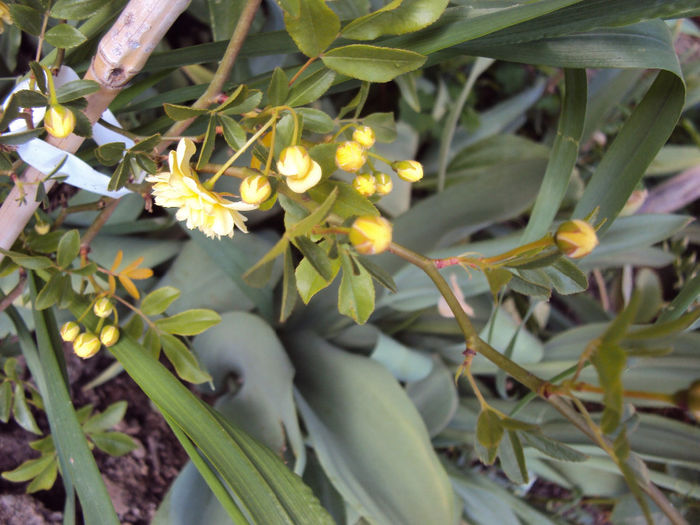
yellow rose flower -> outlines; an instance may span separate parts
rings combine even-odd
[[[112,346],[118,342],[120,335],[118,327],[113,325],[108,325],[103,327],[100,333],[100,342],[106,347]]]
[[[374,194],[376,190],[376,185],[375,178],[372,174],[366,173],[358,174],[354,179],[352,183],[355,190],[363,196],[368,197]]]
[[[579,219],[575,219],[564,222],[560,225],[555,234],[555,239],[556,245],[563,254],[571,258],[580,258],[590,254],[598,244],[598,240],[595,229],[587,222]]]
[[[378,173],[375,178],[376,180],[376,193],[381,196],[383,196],[391,192],[393,188],[393,182],[391,178],[388,174],[382,173]]]
[[[309,169],[303,176],[290,176],[286,177],[286,182],[289,188],[296,193],[302,193],[315,186],[321,180],[322,174],[322,170],[319,164],[315,161],[311,160],[311,164]]]
[[[339,145],[336,151],[335,157],[336,165],[341,169],[350,172],[356,172],[366,163],[366,154],[362,145],[354,141],[348,141]]]
[[[423,176],[423,169],[422,164],[414,160],[404,160],[395,162],[392,164],[392,168],[396,171],[398,176],[402,179],[409,182],[415,182],[421,180]]]
[[[44,118],[44,127],[49,134],[57,138],[65,138],[73,132],[76,122],[76,118],[73,112],[65,106],[59,105],[52,105],[46,112]]]
[[[86,332],[78,335],[73,342],[74,351],[77,356],[83,359],[89,358],[95,355],[99,350],[101,346],[101,342],[95,334],[90,332]]]
[[[146,181],[155,183],[153,189],[156,205],[179,208],[176,214],[177,220],[185,221],[188,228],[201,230],[208,238],[219,238],[223,235],[233,237],[234,226],[247,233],[245,225],[246,218],[238,212],[255,209],[257,205],[241,202],[233,202],[225,199],[219,194],[205,188],[199,180],[197,173],[190,166],[190,160],[196,150],[194,143],[190,139],[182,138],[179,143],[176,151],[171,151],[169,157],[170,171],[146,177]]]
[[[375,134],[372,128],[368,126],[363,126],[356,129],[353,133],[352,137],[353,141],[358,143],[365,148],[370,148],[374,145],[375,141]]]
[[[363,216],[356,219],[351,228],[349,234],[349,240],[358,253],[366,255],[373,254],[377,254],[385,251],[391,243],[392,237],[392,227],[391,223],[382,217],[376,216]]]
[[[242,201],[251,204],[258,205],[267,200],[271,193],[271,185],[267,177],[257,174],[253,175],[250,175],[242,181],[239,189]]]
[[[308,173],[311,168],[312,160],[306,149],[302,146],[289,146],[282,151],[277,162],[277,171],[284,176],[291,176],[302,177]]]

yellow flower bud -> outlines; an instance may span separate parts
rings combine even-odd
[[[80,332],[80,327],[75,321],[70,321],[63,324],[60,329],[60,333],[62,340],[66,342],[70,342],[74,341]]]
[[[291,176],[286,178],[286,183],[291,190],[297,193],[303,193],[317,184],[322,179],[322,170],[319,164],[312,160],[310,168],[304,176]]]
[[[272,190],[268,178],[262,175],[257,174],[246,177],[241,183],[239,191],[240,191],[241,199],[246,203],[258,205],[268,199]]]
[[[388,174],[383,173],[379,173],[375,176],[376,186],[376,193],[381,196],[385,195],[391,192],[393,188],[393,182],[391,178]]]
[[[354,141],[348,141],[339,145],[336,151],[335,157],[336,165],[341,169],[350,172],[356,172],[366,163],[366,154],[362,145]]]
[[[109,347],[114,345],[118,341],[120,337],[120,333],[118,327],[114,325],[108,325],[103,327],[100,333],[100,341],[105,347]]]
[[[73,342],[74,353],[79,357],[83,359],[90,358],[98,352],[101,346],[100,340],[98,338],[94,333],[86,332],[78,335]]]
[[[354,178],[352,184],[355,190],[363,196],[368,197],[375,193],[376,189],[375,177],[371,174],[367,173],[359,174]]]
[[[282,151],[277,162],[277,171],[284,176],[296,176],[303,177],[310,170],[312,160],[306,149],[302,146],[289,146]]]
[[[415,182],[421,180],[423,177],[423,169],[422,164],[414,160],[405,160],[392,163],[392,167],[401,179],[410,182]]]
[[[564,222],[560,225],[555,234],[555,242],[560,251],[565,255],[572,258],[580,258],[590,254],[598,244],[598,239],[594,228],[587,222],[579,219],[575,219]]]
[[[376,216],[364,216],[357,218],[353,224],[349,233],[349,240],[358,253],[367,255],[372,254],[377,254],[385,251],[390,245],[392,238],[392,227],[391,223],[382,217]]]
[[[50,231],[51,225],[47,223],[42,222],[39,222],[35,223],[34,228],[35,232],[40,235],[45,235]]]
[[[65,106],[59,105],[52,105],[46,112],[44,119],[44,127],[49,134],[57,138],[65,138],[73,132],[76,122],[76,118],[73,112]]]
[[[374,145],[375,141],[375,134],[372,128],[368,126],[363,126],[356,129],[353,133],[352,137],[353,141],[358,143],[365,148],[370,148]]]
[[[102,297],[97,300],[93,307],[94,314],[98,317],[105,318],[109,316],[114,308],[112,302],[106,297]]]

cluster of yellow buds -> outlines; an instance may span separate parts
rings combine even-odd
[[[298,146],[289,146],[282,151],[277,162],[277,171],[286,177],[286,181],[289,188],[296,193],[303,193],[317,184],[321,180],[322,172],[320,165],[311,158],[305,147],[296,145]]]
[[[114,305],[108,298],[102,297],[95,302],[93,309],[94,314],[101,319],[97,328],[99,332],[99,338],[94,332],[90,331],[81,332],[81,327],[76,321],[69,321],[63,324],[60,329],[60,335],[63,341],[73,343],[73,349],[75,354],[82,359],[86,359],[93,356],[98,352],[102,345],[108,347],[112,346],[118,342],[120,335],[119,328],[115,325],[110,324],[103,326],[104,320],[111,315],[114,310]]]

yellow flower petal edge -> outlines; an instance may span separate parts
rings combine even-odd
[[[311,166],[307,173],[303,176],[296,177],[290,176],[286,178],[286,183],[291,190],[297,193],[302,193],[315,186],[322,179],[322,170],[320,166],[317,162],[312,160],[311,162]]]
[[[234,226],[247,233],[245,224],[246,218],[238,211],[247,211],[257,208],[257,205],[243,202],[235,202],[225,199],[219,194],[205,188],[200,181],[198,175],[190,166],[190,160],[196,151],[194,143],[189,139],[183,137],[178,144],[176,151],[171,151],[169,155],[170,171],[146,177],[146,181],[155,183],[152,191],[157,205],[178,208],[176,219],[184,221],[189,229],[199,229],[209,238],[232,237],[234,233]]]

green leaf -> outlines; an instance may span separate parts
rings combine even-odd
[[[74,80],[62,85],[56,89],[56,95],[59,103],[64,104],[82,98],[99,90],[99,84],[92,80]]]
[[[197,164],[197,169],[201,169],[204,165],[208,163],[214,149],[217,135],[216,130],[217,116],[212,114],[209,118],[207,128],[198,159]]]
[[[304,303],[307,304],[316,293],[325,288],[334,280],[340,268],[341,264],[340,256],[333,259],[329,259],[331,269],[329,278],[325,279],[305,257],[298,265],[295,272],[296,283],[297,289]],[[326,253],[331,248],[331,243],[324,240],[321,244]]]
[[[1,477],[13,482],[24,482],[34,478],[47,468],[51,463],[55,463],[55,455],[43,455],[38,458],[27,460],[16,468],[10,471],[3,472]]]
[[[295,332],[286,346],[296,371],[295,383],[300,395],[297,402],[315,452],[329,478],[346,501],[370,523],[402,524],[407,523],[458,523],[452,489],[443,467],[436,456],[423,422],[415,407],[394,377],[380,364],[364,356],[342,351],[311,332]]]
[[[34,306],[37,310],[43,310],[52,306],[60,299],[64,289],[65,284],[69,277],[59,273],[54,273],[49,279],[37,295]]]
[[[116,457],[124,455],[138,448],[138,444],[132,437],[120,432],[97,432],[91,434],[90,438],[92,441],[99,449],[108,454]]]
[[[218,114],[217,119],[222,128],[223,136],[227,143],[232,149],[237,150],[241,148],[246,142],[247,137],[246,133],[239,123],[232,118],[226,115]]]
[[[498,456],[500,460],[500,466],[507,476],[513,483],[520,484],[525,484],[529,482],[529,477],[525,459],[522,445],[516,431],[508,430],[506,433],[506,439],[502,439],[499,445],[498,452]]]
[[[477,441],[483,446],[488,449],[498,447],[504,433],[504,428],[501,422],[500,416],[495,412],[488,408],[483,408],[480,413],[477,420],[476,435]]]
[[[113,191],[119,189],[125,185],[131,175],[130,161],[134,158],[132,154],[127,153],[123,158],[115,170],[108,184],[108,190]]]
[[[373,262],[370,257],[362,256],[358,256],[356,260],[361,266],[365,268],[376,281],[392,293],[396,293],[398,290],[393,278],[383,267]]]
[[[513,274],[509,271],[503,268],[485,268],[484,274],[488,282],[494,303],[496,303],[501,289],[509,283],[513,277]]]
[[[70,48],[75,47],[87,41],[87,37],[78,29],[68,24],[65,23],[54,26],[45,33],[45,38],[47,42],[57,48]]]
[[[579,144],[583,132],[586,113],[587,93],[587,81],[585,69],[565,69],[565,89],[558,129],[542,184],[521,242],[526,243],[534,241],[544,235],[550,226],[563,199],[578,157]]]
[[[41,12],[29,6],[14,3],[9,5],[10,14],[15,25],[23,31],[32,35],[38,36],[41,31],[43,17]]]
[[[26,488],[26,493],[33,493],[42,490],[48,490],[52,488],[56,480],[58,471],[58,463],[54,454],[49,456],[52,460],[52,462],[46,466],[46,468],[39,473]]]
[[[150,153],[161,141],[161,134],[157,133],[139,141],[133,146],[131,147],[129,151],[134,153],[139,152]]]
[[[25,108],[38,107],[47,106],[48,100],[46,96],[36,91],[27,89],[23,89],[16,92],[13,96],[19,105]]]
[[[375,12],[355,19],[342,29],[342,37],[358,40],[372,40],[383,35],[399,35],[417,31],[435,22],[444,11],[448,4],[448,0],[395,0]]]
[[[379,216],[379,211],[366,198],[361,196],[352,186],[342,181],[331,180],[327,180],[308,190],[309,195],[317,202],[322,202],[333,192],[337,192],[337,198],[330,211],[344,219],[357,216]]]
[[[16,383],[14,389],[14,401],[12,411],[14,420],[24,429],[35,434],[40,435],[41,431],[38,426],[26,400],[23,386],[19,383]]]
[[[127,406],[127,401],[119,401],[109,405],[103,412],[93,415],[86,420],[82,425],[83,431],[89,434],[95,432],[103,431],[112,428],[122,420],[126,412]]]
[[[76,229],[66,232],[60,239],[57,250],[57,265],[62,268],[67,268],[79,254],[80,248],[80,235]]]
[[[525,432],[520,435],[527,444],[538,450],[548,456],[561,461],[576,462],[581,462],[586,460],[588,456],[561,442],[548,437],[539,432]]]
[[[340,30],[340,21],[338,17],[326,4],[324,0],[304,0],[299,3],[298,15],[285,11],[284,18],[287,31],[301,52],[311,58],[316,57],[320,54],[335,40]]]
[[[286,104],[292,107],[307,105],[320,98],[331,86],[336,75],[334,71],[326,68],[322,68],[296,81],[290,89]]]
[[[143,339],[143,345],[149,352],[153,357],[158,358],[161,348],[161,340],[157,331],[153,328],[149,328],[146,332]]]
[[[184,335],[186,336],[198,334],[219,323],[221,319],[219,315],[215,311],[207,309],[191,309],[165,318],[156,320],[155,324],[158,329],[169,334]]]
[[[354,44],[335,48],[322,55],[322,61],[327,67],[337,72],[350,77],[372,82],[387,82],[399,75],[419,68],[425,62],[426,57],[418,53],[408,50],[393,48],[373,46],[362,44]]]
[[[94,14],[104,6],[104,0],[58,0],[53,6],[51,10],[51,14],[53,18],[75,20],[80,20],[88,18]]]
[[[193,118],[209,113],[209,110],[205,109],[196,109],[188,106],[184,106],[175,104],[165,103],[163,106],[165,112],[172,120],[179,121],[187,120]]]
[[[176,337],[169,334],[161,334],[160,337],[163,351],[175,369],[179,377],[189,382],[197,384],[207,382],[212,380],[211,375],[201,369],[195,357],[186,345]]]
[[[43,127],[32,129],[14,133],[6,133],[0,136],[0,144],[11,146],[15,145],[19,145],[27,142],[32,139],[42,135],[45,131]]]
[[[139,339],[143,333],[144,327],[144,321],[140,315],[133,315],[126,324],[122,326],[122,331],[127,334],[134,339]]]
[[[303,120],[303,129],[306,130],[317,133],[330,133],[333,129],[335,125],[333,120],[326,112],[313,108],[299,108],[296,113],[301,116]]]
[[[8,422],[10,417],[12,404],[12,390],[11,385],[9,381],[3,381],[0,385],[0,421],[4,423]]]
[[[338,294],[338,309],[341,314],[349,316],[358,324],[364,324],[369,318],[374,309],[375,290],[369,272],[361,266],[354,266],[350,256],[344,250],[341,254],[343,273]],[[357,267],[357,273],[354,272]]]
[[[106,166],[111,166],[116,164],[121,160],[125,150],[125,142],[113,142],[111,143],[103,144],[95,149],[95,155],[100,163]]]
[[[294,237],[295,243],[304,256],[314,268],[325,280],[329,280],[332,275],[332,264],[325,250],[320,246],[305,236]]]
[[[617,427],[621,419],[624,399],[623,394],[622,373],[628,360],[624,349],[616,344],[603,342],[592,357],[591,361],[595,367],[598,374],[600,384],[604,391],[603,396],[604,409],[601,421],[601,430],[607,434],[612,433]]]
[[[276,67],[273,72],[270,81],[267,92],[268,103],[273,106],[279,106],[285,103],[289,89],[288,80],[286,75],[282,69],[278,67]]]
[[[178,299],[181,292],[177,288],[170,286],[165,286],[151,292],[145,297],[143,299],[140,306],[141,311],[146,315],[151,316],[161,314],[169,307],[171,303]]]

